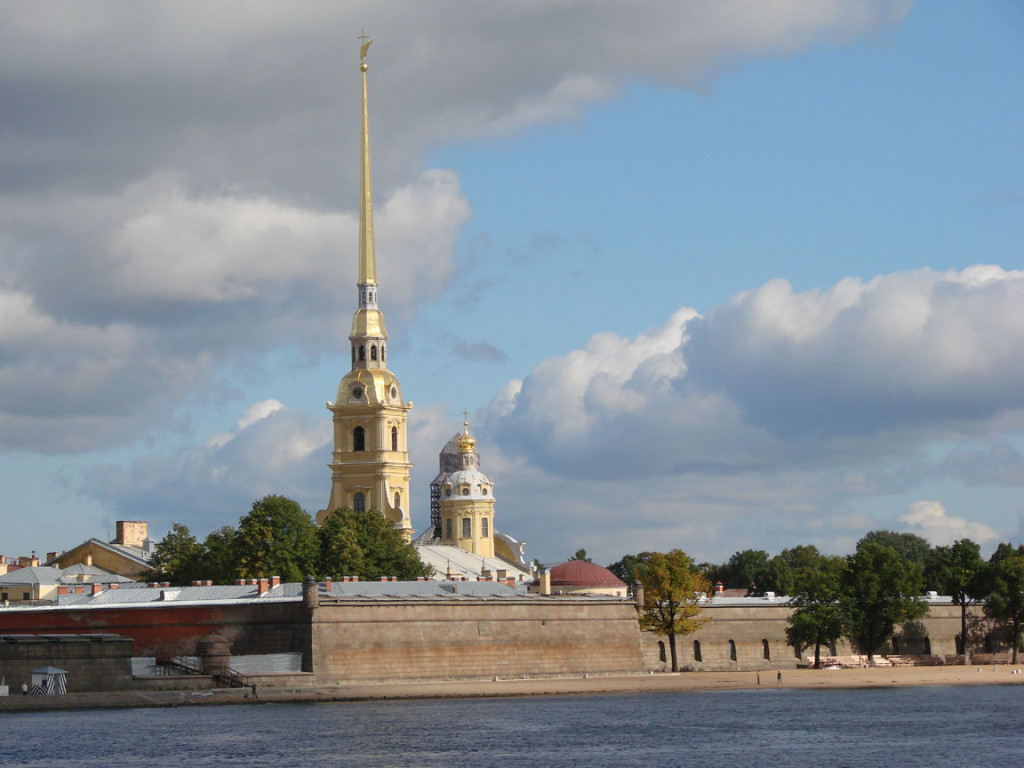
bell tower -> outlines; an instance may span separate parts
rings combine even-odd
[[[344,507],[359,511],[375,509],[389,519],[408,541],[413,533],[409,513],[410,464],[407,446],[407,415],[413,404],[403,401],[398,378],[387,369],[387,333],[382,313],[377,304],[377,284],[373,229],[373,213],[367,97],[366,54],[372,42],[363,35],[360,53],[360,67],[362,78],[362,118],[357,303],[349,337],[351,349],[351,370],[340,381],[335,402],[327,402],[327,408],[333,414],[334,446],[331,464],[331,490],[327,508],[318,512],[317,521],[321,524],[329,513]]]

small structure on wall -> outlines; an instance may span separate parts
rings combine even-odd
[[[67,695],[67,671],[53,666],[46,666],[32,672],[31,695]]]

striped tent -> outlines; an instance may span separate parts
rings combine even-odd
[[[32,672],[31,695],[65,695],[67,691],[67,671],[51,666],[47,666]]]

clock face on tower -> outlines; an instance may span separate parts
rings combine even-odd
[[[355,399],[361,399],[363,396],[363,391],[362,387],[357,386],[352,389],[352,397]]]

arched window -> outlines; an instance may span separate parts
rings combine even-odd
[[[445,538],[449,540],[453,539],[453,528],[452,519],[446,519],[446,529]]]
[[[771,661],[769,641],[766,639],[762,639],[762,651],[763,659]]]
[[[366,512],[366,501],[365,494],[361,492],[356,492],[353,499],[353,503],[354,511],[359,512]]]
[[[381,347],[381,357],[383,362],[386,362],[386,345],[382,344]]]
[[[353,364],[356,360],[356,352],[355,347],[351,347],[351,355]]]
[[[365,451],[365,430],[360,426],[356,426],[353,431],[353,451],[358,452]]]
[[[359,348],[359,360],[361,361],[365,361],[366,357],[366,352],[365,347],[366,346],[362,345]]]
[[[662,641],[658,641],[659,655],[659,661],[666,662],[667,660],[665,643]]]
[[[391,431],[391,437],[392,451],[398,451],[398,427],[393,427]]]
[[[930,638],[926,636],[923,640],[924,648],[924,655],[931,656],[932,654]]]
[[[955,643],[956,653],[959,655],[963,655],[965,651],[962,637],[958,632],[955,638]]]
[[[484,538],[489,536],[489,525],[488,518],[484,517],[481,521],[481,534]]]
[[[892,650],[892,654],[897,655],[901,653],[900,646],[900,639],[897,635],[893,635],[891,639]]]
[[[377,349],[376,345],[372,345],[371,348],[371,360],[376,362],[377,358]]]
[[[732,639],[728,640],[728,645],[729,659],[732,661],[737,661],[737,657],[736,644]]]
[[[470,538],[472,535],[472,526],[470,518],[462,518],[462,538]]]
[[[470,494],[470,490],[468,486],[466,486],[462,488],[461,493],[463,496],[467,496]]]
[[[394,493],[394,507],[397,509],[401,507],[401,496],[399,492]]]
[[[701,647],[700,641],[694,639],[693,644],[693,657],[696,662],[702,662],[702,658]]]

